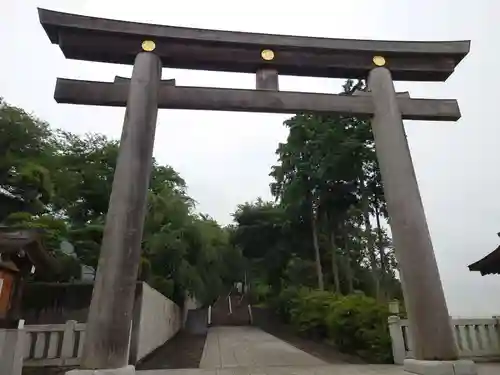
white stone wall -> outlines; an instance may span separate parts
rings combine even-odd
[[[137,340],[137,362],[162,345],[175,335],[181,327],[182,323],[182,315],[180,307],[144,282],[141,300],[140,322]]]
[[[197,309],[201,307],[202,306],[200,302],[195,298],[197,297],[192,296],[188,293],[186,293],[186,297],[184,303],[184,308],[188,310]]]
[[[198,309],[202,306],[200,302],[194,297],[192,296],[188,293],[186,293],[183,310],[182,326],[185,327],[189,311],[190,310],[194,310]]]

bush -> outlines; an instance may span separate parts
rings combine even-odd
[[[305,288],[301,288],[296,297],[292,301],[292,305],[290,309],[290,320],[293,326],[301,333],[305,334],[310,337],[317,338],[327,338],[327,328],[325,318],[337,299],[336,295],[329,292],[314,290],[310,290]]]
[[[271,293],[271,289],[269,285],[264,283],[258,282],[257,282],[253,284],[252,285],[249,291],[249,296],[251,301],[253,305],[260,305],[264,304],[270,299]]]
[[[291,314],[291,310],[294,306],[298,297],[299,293],[299,289],[295,287],[290,287],[283,289],[280,293],[275,299],[271,301],[271,305],[276,312],[280,318],[282,318],[285,322],[290,323]]]
[[[303,288],[285,288],[274,302],[275,309],[279,315],[301,333],[314,338],[325,339],[334,344],[337,349],[345,353],[357,355],[372,362],[383,363],[388,363],[392,362],[391,342],[387,322],[389,312],[385,305],[379,303],[374,299],[361,294],[357,294],[345,296],[340,296],[330,292],[314,290]]]
[[[387,324],[389,313],[385,305],[378,303],[375,299],[361,295],[350,295],[339,298],[328,312],[325,318],[329,336],[340,350],[347,353],[352,353],[374,362],[381,362],[386,363],[392,361],[391,341]]]

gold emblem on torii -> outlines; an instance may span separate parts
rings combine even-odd
[[[150,40],[144,40],[141,45],[143,50],[147,52],[152,52],[156,47],[156,45],[154,41]]]
[[[382,56],[374,56],[373,58],[373,62],[375,65],[380,67],[386,65],[386,59]]]

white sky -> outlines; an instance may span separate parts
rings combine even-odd
[[[0,0],[0,93],[8,102],[33,112],[54,126],[78,133],[99,132],[114,138],[120,137],[124,109],[59,105],[52,99],[56,77],[96,80],[112,80],[115,75],[129,76],[132,67],[65,60],[58,47],[51,45],[38,21],[37,7],[102,17],[180,26],[327,37],[405,40],[472,40],[472,51],[446,83],[397,83],[397,90],[409,90],[413,97],[458,98],[463,117],[458,123],[408,122],[406,128],[451,315],[455,316],[500,315],[500,276],[483,277],[468,271],[467,266],[495,248],[500,242],[496,234],[500,229],[500,201],[496,199],[500,186],[500,131],[495,113],[500,101],[496,92],[500,82],[496,69],[500,55],[498,50],[500,2],[493,0],[458,1],[448,0],[388,0],[310,1],[302,2],[255,0],[251,2],[186,0],[178,2],[159,0],[124,1],[108,0]],[[286,139],[287,133],[281,122],[288,117],[281,115],[162,110],[159,115],[154,155],[158,161],[172,166],[187,180],[190,195],[199,202],[198,208],[225,224],[231,221],[230,214],[238,204],[259,197],[269,198],[269,167],[274,164],[277,143]],[[254,88],[254,76],[243,74],[204,72],[163,69],[163,78],[175,78],[180,85]],[[339,92],[341,80],[282,77],[280,83],[281,90]]]

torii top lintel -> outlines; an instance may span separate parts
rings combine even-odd
[[[283,75],[341,78],[365,78],[370,69],[374,67],[373,56],[385,57],[386,65],[391,71],[394,80],[417,81],[445,81],[470,50],[470,41],[423,42],[419,41],[381,41],[320,38],[222,31],[156,25],[105,19],[38,9],[40,21],[52,43],[58,44],[67,58],[91,61],[125,64],[133,64],[135,56],[142,50],[141,43],[145,40],[155,41],[155,53],[160,56],[163,66],[173,68],[254,73],[263,68],[275,69]],[[262,56],[263,49],[271,49],[275,54],[267,62]]]

